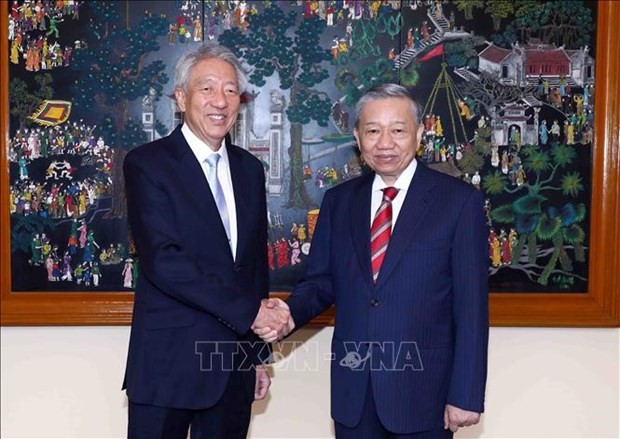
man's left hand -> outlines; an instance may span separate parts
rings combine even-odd
[[[271,383],[271,380],[267,368],[263,365],[256,365],[256,372],[255,395],[254,394],[255,400],[261,400],[265,398]]]
[[[453,432],[457,431],[459,427],[465,427],[474,425],[478,423],[480,419],[480,413],[465,410],[448,404],[445,408],[444,415],[444,429],[449,429]]]

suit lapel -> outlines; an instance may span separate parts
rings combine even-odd
[[[210,211],[211,202],[217,211],[216,205],[201,166],[192,152],[179,127],[170,136],[170,143],[169,148],[173,157],[178,160],[180,171],[177,176],[179,182],[187,192],[194,206],[200,210],[203,217]]]
[[[205,227],[219,227],[220,233],[215,234],[218,238],[217,245],[227,247],[232,259],[232,255],[224,227],[221,220],[216,204],[201,166],[192,152],[179,127],[170,135],[171,142],[170,149],[171,153],[179,162],[179,168],[182,171],[178,173],[179,183],[184,187],[191,201],[191,205],[198,210],[200,217],[205,218]],[[214,245],[217,243],[210,243]]]
[[[374,173],[371,173],[359,179],[365,179],[354,189],[355,191],[350,200],[349,212],[350,212],[352,238],[363,278],[368,284],[371,289],[374,288],[370,260],[370,216],[372,183],[374,178]]]
[[[432,200],[431,191],[434,186],[431,172],[423,165],[418,162],[417,169],[411,182],[405,199],[392,234],[384,260],[378,277],[376,286],[379,287],[391,273],[398,263],[402,255],[414,236],[418,227],[424,219]]]

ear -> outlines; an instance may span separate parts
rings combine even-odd
[[[353,134],[356,141],[356,144],[357,148],[361,150],[360,145],[359,133],[356,127],[355,129],[354,127]]]
[[[185,112],[186,108],[186,96],[185,91],[180,88],[175,88],[174,94],[177,105],[180,111]]]
[[[424,124],[422,123],[419,124],[416,135],[416,153],[419,148],[420,148],[421,142],[422,137],[424,132]]]

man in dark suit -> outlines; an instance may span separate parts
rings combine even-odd
[[[394,84],[383,84],[368,91],[357,104],[354,134],[364,160],[375,172],[339,185],[325,194],[313,240],[306,274],[287,301],[270,300],[271,309],[290,309],[292,318],[288,330],[301,326],[335,303],[335,325],[332,345],[333,357],[331,380],[332,413],[337,438],[449,438],[460,427],[476,424],[483,409],[486,375],[488,332],[488,301],[486,233],[481,193],[470,185],[444,174],[431,170],[415,159],[423,133],[421,110],[405,88]],[[269,341],[280,337],[277,331],[255,324],[254,331]]]
[[[246,438],[252,402],[265,397],[271,380],[263,364],[269,358],[270,350],[250,329],[254,322],[269,323],[260,302],[268,295],[267,218],[263,165],[249,153],[225,140],[238,115],[241,95],[248,81],[237,58],[225,47],[205,45],[183,56],[176,65],[175,96],[178,106],[184,113],[184,123],[166,137],[133,150],[127,155],[124,165],[129,221],[139,258],[141,275],[137,283],[128,358],[124,384],[129,400],[129,438],[186,439],[190,425],[192,438]],[[275,328],[281,323],[270,322]]]

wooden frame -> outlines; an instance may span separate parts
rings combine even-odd
[[[596,67],[595,137],[593,146],[592,193],[589,270],[589,289],[587,293],[491,293],[490,302],[491,324],[497,326],[590,326],[609,327],[620,326],[620,251],[617,247],[620,241],[620,98],[620,30],[617,25],[620,21],[620,3],[613,1],[600,1],[598,5]],[[130,323],[133,297],[131,293],[115,292],[106,293],[12,292],[11,287],[10,256],[10,237],[8,143],[9,128],[8,63],[0,63],[0,108],[5,109],[0,114],[0,241],[0,273],[1,325],[117,325]],[[3,14],[0,18],[0,59],[8,60],[8,32],[7,17]],[[316,325],[333,325],[333,312],[327,312],[312,321]],[[279,297],[285,297],[287,293],[273,293]]]

